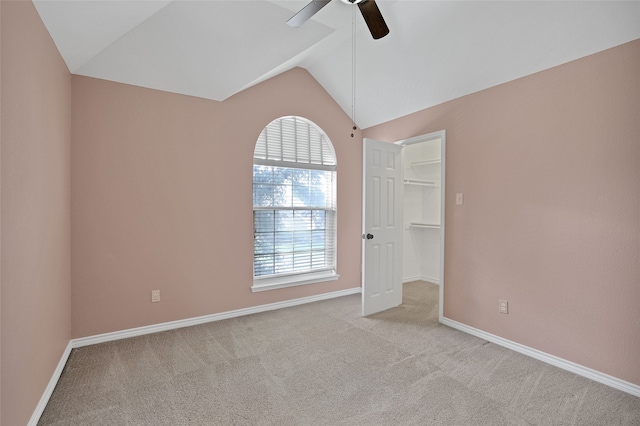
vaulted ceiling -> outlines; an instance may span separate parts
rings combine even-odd
[[[630,1],[455,1],[377,0],[378,5],[390,29],[390,34],[379,40],[372,39],[356,6],[333,0],[300,28],[292,28],[285,23],[296,12],[305,6],[309,0],[270,1],[106,0],[34,0],[36,7],[71,73],[221,101],[247,88],[296,66],[307,69],[350,116],[355,98],[356,124],[365,128],[477,91],[518,78],[636,39],[640,38],[640,2]],[[355,96],[352,75],[354,43],[355,47]]]

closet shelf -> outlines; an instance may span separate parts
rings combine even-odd
[[[411,162],[410,165],[411,167],[418,166],[428,165],[437,164],[441,163],[441,159],[432,159],[430,160],[421,161],[415,162]]]
[[[409,224],[409,228],[421,228],[438,229],[440,228],[440,224],[432,224],[424,223],[412,222]]]
[[[438,185],[439,184],[435,181],[431,181],[420,179],[406,178],[408,179],[404,179],[404,183],[407,185],[416,185],[420,186],[437,187]]]

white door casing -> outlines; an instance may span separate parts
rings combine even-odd
[[[404,146],[415,143],[419,143],[429,141],[435,139],[440,139],[440,155],[441,163],[440,182],[441,192],[440,207],[441,211],[440,216],[440,259],[439,290],[439,322],[442,323],[444,316],[444,291],[445,281],[444,276],[445,254],[445,208],[446,204],[445,199],[446,193],[445,188],[446,168],[446,131],[442,130],[431,133],[413,137],[409,139],[394,142],[397,144]]]
[[[402,304],[402,259],[403,217],[403,171],[401,161],[402,146],[364,138],[363,145],[363,169],[363,258],[362,291],[362,310],[364,317]]]

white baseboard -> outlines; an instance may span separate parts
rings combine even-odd
[[[175,329],[211,322],[278,309],[354,294],[361,293],[361,287],[348,289],[285,301],[262,305],[198,317],[136,328],[70,340],[40,400],[29,421],[28,426],[36,426],[52,394],[69,357],[72,349],[95,344],[137,336]]]
[[[546,363],[598,382],[638,397],[640,397],[640,386],[572,362],[544,352],[526,346],[480,330],[450,319],[443,317],[440,323],[464,332],[523,354]]]
[[[201,324],[294,306],[349,295],[360,293],[362,288],[357,287],[350,289],[252,307],[198,317],[108,333],[70,340],[44,392],[29,421],[27,426],[36,426],[52,394],[70,355],[72,349],[95,344]],[[640,397],[640,386],[625,381],[563,359],[500,337],[466,325],[442,316],[441,323],[451,327],[547,363],[638,397]]]
[[[407,277],[402,279],[402,282],[405,283],[415,281],[427,281],[435,284],[440,285],[440,280],[436,278],[433,278],[420,275],[420,276]]]
[[[119,331],[75,339],[71,341],[72,347],[75,348],[127,338],[181,328],[211,322],[274,310],[343,296],[360,293],[362,289],[359,287],[290,300],[219,313],[186,319],[140,327]]]
[[[36,426],[56,386],[68,359],[72,349],[72,345],[70,341],[64,351],[45,390],[38,403],[28,423],[28,426]]]

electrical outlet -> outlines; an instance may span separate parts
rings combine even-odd
[[[499,312],[504,314],[508,314],[508,301],[506,300],[499,300]]]
[[[159,302],[160,300],[160,290],[153,290],[151,293],[151,302]]]
[[[456,193],[456,205],[463,205],[463,193]]]

